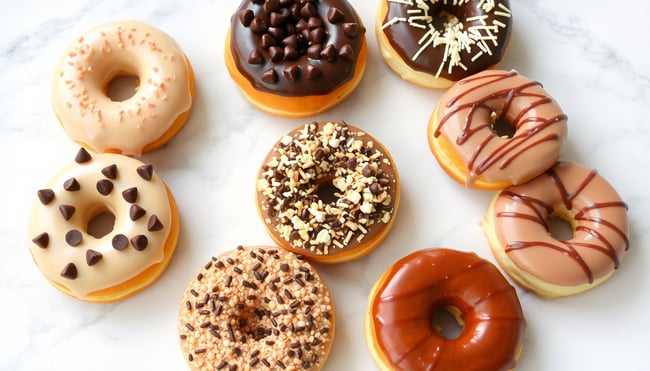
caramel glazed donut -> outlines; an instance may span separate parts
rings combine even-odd
[[[289,117],[304,117],[313,116],[328,110],[344,100],[359,85],[365,69],[367,51],[363,23],[353,7],[345,0],[244,0],[232,18],[231,27],[226,38],[225,53],[226,64],[230,74],[244,96],[259,109],[271,114]]]
[[[513,71],[487,70],[464,79],[451,88],[442,96],[430,118],[428,129],[429,146],[441,166],[452,178],[465,186],[480,189],[502,189],[513,184],[521,184],[541,174],[557,162],[566,145],[567,117],[553,98],[544,90],[539,82],[532,81]]]
[[[340,263],[361,257],[376,248],[387,235],[392,227],[398,207],[400,195],[398,174],[388,150],[370,135],[351,125],[341,122],[314,122],[294,130],[280,140],[265,159],[258,176],[256,198],[258,211],[271,237],[280,246],[322,263]]]
[[[180,337],[180,347],[191,370],[209,370],[286,369],[290,370],[307,369],[318,370],[322,368],[329,354],[335,331],[335,312],[331,294],[323,280],[307,261],[300,256],[281,249],[269,247],[241,247],[210,259],[199,271],[189,284],[181,300],[178,326]]]
[[[137,156],[164,145],[180,130],[190,113],[194,92],[194,77],[190,63],[179,46],[170,36],[155,28],[139,21],[123,21],[102,25],[87,32],[71,45],[63,55],[55,70],[52,87],[53,107],[58,119],[68,136],[81,145],[97,152],[111,152]],[[114,101],[108,96],[109,83],[119,76],[132,76],[137,78],[137,87],[134,95],[124,101]]]
[[[370,294],[367,314],[365,320],[366,340],[373,359],[382,370],[465,370],[469,371],[498,370],[514,369],[521,352],[526,324],[516,292],[495,266],[474,254],[441,248],[434,248],[416,251],[400,260],[388,269],[375,284]],[[440,309],[449,311],[457,320],[462,329],[458,337],[451,339],[442,336],[438,325],[432,323],[433,314]]]
[[[112,302],[124,299],[138,292],[151,284],[162,274],[171,259],[176,246],[179,230],[178,211],[171,192],[150,165],[126,156],[115,154],[90,154],[82,148],[78,153],[73,164],[65,167],[50,181],[49,188],[38,190],[38,201],[34,202],[29,222],[30,252],[35,262],[48,281],[68,295],[90,302]],[[89,225],[99,215],[104,213],[114,216],[113,230],[101,236],[92,231]]]
[[[508,48],[512,23],[512,18],[508,0],[443,0],[380,0],[375,29],[381,55],[391,69],[407,81],[426,87],[445,89],[461,79],[496,65],[501,61]]]
[[[595,287],[605,281],[619,266],[625,252],[629,249],[627,207],[613,187],[595,171],[575,163],[560,162],[544,174],[526,184],[504,189],[493,198],[483,224],[490,245],[497,260],[504,269],[516,282],[544,297],[566,296],[580,293]],[[557,217],[572,225],[573,236],[566,240],[558,240],[552,236],[547,225],[547,219]]]

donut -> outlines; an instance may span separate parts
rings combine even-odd
[[[483,222],[484,230],[495,258],[510,277],[522,286],[544,297],[570,296],[594,288],[608,279],[618,267],[629,246],[629,228],[627,216],[627,206],[613,187],[597,172],[577,163],[562,161],[537,178],[525,184],[506,188],[494,196]],[[558,218],[571,225],[572,235],[567,239],[554,237],[547,224],[550,218]]]
[[[181,128],[190,114],[194,93],[194,75],[189,61],[177,43],[166,33],[140,21],[122,21],[101,25],[85,33],[67,48],[55,69],[52,87],[53,108],[60,123],[69,137],[79,144],[96,152],[111,152],[137,156],[160,147],[168,142]],[[123,76],[134,77],[137,85],[132,96],[126,99],[113,98],[108,94],[111,83]]]
[[[380,5],[377,13],[375,31],[381,56],[388,66],[402,78],[412,83],[425,87],[445,89],[464,78],[499,64],[508,49],[512,24],[512,16],[508,0],[439,1],[433,0],[379,0]]]
[[[541,174],[557,162],[566,145],[567,117],[553,98],[544,90],[539,82],[531,81],[514,71],[488,70],[461,80],[443,94],[430,118],[428,126],[428,140],[430,148],[441,167],[454,179],[467,187],[488,190],[502,189],[510,185],[523,183]]]
[[[374,360],[382,370],[509,370],[515,367],[523,346],[523,338],[526,325],[516,292],[495,266],[473,253],[463,252],[442,248],[431,248],[417,251],[401,259],[384,272],[372,289],[365,319],[365,332],[367,344]],[[431,320],[436,310],[446,310],[455,317],[462,332],[455,338],[448,338],[440,334],[441,329]]]
[[[37,266],[49,282],[64,293],[84,301],[105,303],[119,301],[135,294],[153,283],[164,271],[170,261],[176,246],[179,230],[179,219],[177,207],[172,194],[151,165],[123,155],[109,153],[101,154],[91,154],[81,147],[75,158],[75,162],[62,168],[51,180],[46,188],[38,190],[29,220],[30,252]],[[103,222],[96,223],[100,214],[104,216]],[[94,223],[104,228],[93,229]]]
[[[178,328],[182,352],[191,370],[238,370],[258,368],[280,370],[321,369],[329,354],[335,331],[335,312],[333,300],[327,286],[320,276],[302,256],[275,247],[240,247],[211,258],[199,271],[189,284],[180,302]]]
[[[355,90],[362,78],[366,66],[367,50],[364,24],[348,0],[244,0],[232,17],[231,26],[227,34],[224,54],[227,68],[233,80],[246,99],[259,109],[273,115],[288,117],[309,117],[326,111],[340,103]]]
[[[390,153],[380,142],[357,127],[341,122],[313,122],[293,130],[278,141],[266,157],[258,173],[256,199],[257,209],[271,238],[280,246],[320,263],[343,263],[363,256],[377,247],[388,234],[394,222],[400,198],[399,176]]]

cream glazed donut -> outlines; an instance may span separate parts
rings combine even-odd
[[[150,165],[124,155],[112,154],[91,154],[82,148],[78,153],[74,163],[62,168],[52,179],[47,187],[38,191],[38,198],[34,203],[29,220],[30,252],[36,264],[48,281],[68,295],[90,302],[112,302],[121,300],[138,292],[153,283],[165,270],[175,249],[179,231],[178,211],[171,192]],[[94,231],[92,225],[101,214],[114,217],[114,223],[104,222],[105,226]]]
[[[190,113],[194,92],[194,75],[189,61],[177,43],[167,34],[140,21],[122,21],[105,24],[88,31],[67,48],[55,69],[52,86],[53,108],[62,126],[71,139],[84,146],[98,152],[112,152],[138,156],[164,145],[180,130]],[[113,101],[108,92],[110,83],[120,76],[131,76],[136,78],[137,86],[133,95],[125,100]]]
[[[622,259],[629,248],[627,206],[613,187],[595,171],[575,163],[559,162],[544,174],[523,185],[513,186],[500,191],[492,200],[483,223],[484,229],[494,256],[507,273],[518,283],[544,297],[566,296],[580,293],[593,288],[607,280],[619,266]],[[573,233],[567,240],[557,239],[550,233],[547,221],[553,217],[560,218],[571,225]]]

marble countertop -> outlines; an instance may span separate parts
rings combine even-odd
[[[207,258],[238,245],[272,244],[256,212],[253,196],[256,170],[276,139],[307,120],[281,119],[257,111],[241,96],[228,75],[223,60],[223,43],[230,16],[240,0],[186,1],[46,1],[27,0],[14,2],[3,11],[0,38],[0,126],[0,161],[3,201],[0,214],[0,315],[3,319],[0,364],[2,370],[133,370],[137,369],[182,370],[186,367],[177,343],[177,307],[184,287]],[[70,42],[92,26],[116,19],[139,19],[162,29],[175,38],[191,60],[197,77],[197,92],[191,119],[167,147],[145,155],[143,159],[154,164],[173,192],[179,204],[182,221],[180,242],[168,270],[153,286],[122,303],[100,305],[81,302],[61,294],[47,283],[30,257],[26,232],[29,210],[36,194],[59,167],[71,161],[78,147],[61,131],[51,107],[50,80],[56,60]],[[585,294],[547,301],[517,287],[528,325],[518,370],[584,370],[641,369],[647,366],[647,333],[650,329],[650,275],[645,265],[650,263],[650,237],[648,185],[650,174],[650,90],[648,2],[641,0],[626,1],[624,13],[615,1],[518,0],[511,2],[515,25],[510,51],[501,66],[542,82],[569,116],[569,141],[563,159],[579,162],[600,171],[616,188],[630,207],[631,247],[620,268],[605,284]],[[380,59],[373,32],[368,33],[369,54],[366,74],[357,91],[339,107],[313,119],[345,120],[365,129],[389,147],[401,174],[402,200],[393,231],[377,250],[358,261],[336,266],[317,266],[333,292],[337,310],[336,337],[326,370],[375,370],[363,337],[363,318],[370,286],[395,260],[419,248],[441,246],[474,252],[494,262],[480,224],[493,192],[466,190],[445,175],[428,149],[425,124],[442,92],[416,87],[397,78]],[[377,1],[352,0],[368,28],[373,29]]]

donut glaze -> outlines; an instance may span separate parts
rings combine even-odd
[[[55,69],[52,86],[53,108],[66,133],[75,141],[98,152],[113,152],[136,156],[165,144],[175,135],[187,118],[191,109],[194,89],[194,79],[191,65],[178,44],[167,34],[140,21],[122,21],[105,24],[88,31],[67,48]],[[123,101],[113,101],[108,95],[108,84],[118,76],[133,76],[137,78],[138,84],[134,95]]]
[[[466,78],[457,83],[445,93],[438,103],[429,121],[428,137],[430,146],[439,163],[450,176],[465,186],[483,189],[501,189],[513,184],[523,183],[541,174],[557,162],[566,145],[567,117],[552,97],[544,90],[539,82],[532,81],[520,75],[515,71],[488,70]],[[494,127],[502,122],[513,131],[510,135],[503,135]]]
[[[532,289],[542,296],[550,297],[576,294],[592,288],[603,282],[618,268],[625,252],[629,249],[627,207],[613,187],[595,171],[575,163],[560,162],[544,174],[525,184],[504,189],[494,197],[485,219],[484,228],[494,255],[510,276],[523,286]],[[547,220],[555,215],[572,225],[573,237],[567,240],[558,240],[552,236],[547,225]]]
[[[48,187],[38,191],[38,198],[34,203],[29,221],[30,251],[35,262],[48,281],[67,294],[86,301],[106,302],[120,300],[139,291],[153,282],[163,272],[172,256],[178,236],[178,212],[171,193],[151,166],[129,157],[115,154],[90,154],[82,148],[77,155],[74,163],[61,169],[51,180]],[[99,238],[88,232],[88,223],[100,213],[111,213],[115,219],[112,231]]]
[[[401,259],[388,269],[375,284],[370,295],[365,325],[367,342],[374,359],[382,370],[506,370],[514,368],[522,347],[525,324],[521,307],[515,291],[494,265],[474,254],[441,248],[419,250]],[[454,339],[448,339],[437,333],[432,320],[436,308],[452,308],[458,312],[457,319],[463,323],[461,335]]]
[[[343,122],[315,122],[295,129],[279,140],[265,159],[258,175],[256,198],[259,211],[272,238],[281,246],[319,262],[328,263],[338,263],[348,261],[366,254],[379,245],[391,229],[399,202],[399,175],[388,150],[375,139],[358,128]],[[325,200],[318,194],[321,187],[329,184],[333,187],[334,200]]]
[[[212,258],[203,266],[189,284],[181,300],[178,326],[181,349],[190,368],[194,370],[301,369],[318,370],[322,368],[328,356],[335,331],[335,310],[331,295],[325,283],[311,265],[300,256],[281,249],[270,247],[241,247]]]

